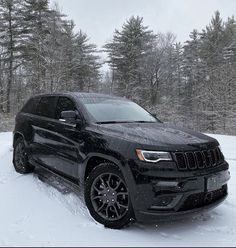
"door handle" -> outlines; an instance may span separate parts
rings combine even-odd
[[[48,127],[53,128],[55,127],[55,124],[49,123],[48,122]]]
[[[72,131],[76,128],[73,126],[69,127],[65,127],[64,130],[67,131]]]

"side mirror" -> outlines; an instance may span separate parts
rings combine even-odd
[[[76,111],[63,111],[62,110],[61,115],[60,121],[65,122],[72,124],[80,124],[81,122],[81,120],[79,119],[77,119],[77,115]]]

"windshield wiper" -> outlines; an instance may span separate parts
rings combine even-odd
[[[98,124],[112,124],[125,123],[131,123],[128,121],[103,121],[101,122],[95,122]]]
[[[126,123],[156,123],[152,121],[103,121],[101,122],[95,122],[98,124],[111,124]]]
[[[151,121],[133,121],[130,123],[155,123],[157,122]]]

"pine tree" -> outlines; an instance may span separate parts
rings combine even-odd
[[[0,45],[3,50],[1,57],[1,63],[5,63],[6,77],[6,112],[10,113],[11,101],[10,96],[14,79],[14,72],[21,63],[21,54],[23,34],[24,33],[21,25],[22,21],[22,15],[21,10],[22,8],[20,0],[0,0],[0,16],[1,20],[0,33]]]
[[[75,39],[75,60],[76,72],[74,73],[75,77],[75,83],[76,81],[75,88],[78,90],[83,91],[85,90],[89,92],[89,91],[97,89],[97,84],[99,77],[99,73],[98,69],[100,68],[100,63],[98,62],[99,56],[96,55],[96,47],[94,44],[90,44],[87,35],[81,31],[80,31]]]
[[[183,57],[183,71],[185,88],[183,98],[183,107],[182,111],[184,112],[185,118],[185,123],[192,121],[191,126],[194,127],[194,124],[197,123],[197,128],[201,128],[201,119],[205,119],[203,112],[203,108],[205,100],[205,89],[204,85],[207,78],[206,71],[206,64],[204,60],[201,56],[201,46],[200,35],[197,30],[193,30],[190,34],[190,40],[186,41],[185,43]]]
[[[29,79],[29,84],[30,84],[34,94],[36,93],[45,91],[47,89],[46,84],[46,60],[47,52],[45,47],[46,43],[47,36],[50,35],[48,22],[49,24],[50,18],[49,1],[47,0],[24,0],[24,18],[25,30],[27,37],[24,44],[25,48],[24,52],[24,56],[27,62],[27,67],[32,76]]]
[[[142,79],[143,71],[143,63],[146,57],[151,54],[153,42],[155,38],[155,36],[152,31],[148,30],[148,27],[143,25],[143,18],[139,17],[134,17],[132,16],[127,22],[123,24],[121,31],[115,30],[112,42],[106,44],[105,48],[108,53],[109,59],[109,63],[116,72],[117,92],[119,94],[133,99],[139,102],[143,100],[143,93],[149,88]]]
[[[45,72],[46,90],[49,92],[54,92],[59,90],[61,85],[64,71],[64,66],[65,68],[68,62],[69,61],[65,61],[64,55],[64,51],[66,47],[72,45],[67,43],[65,39],[66,32],[64,28],[68,21],[63,19],[64,15],[60,12],[58,7],[59,6],[55,5],[53,10],[52,8],[48,17],[47,26],[48,34],[45,36],[43,48],[44,50],[44,63],[46,68]]]

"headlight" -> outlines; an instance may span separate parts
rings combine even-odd
[[[161,161],[171,161],[172,159],[171,154],[169,152],[157,151],[148,151],[144,150],[136,149],[136,153],[138,157],[141,161],[143,161],[155,163]]]

